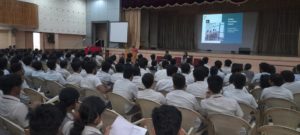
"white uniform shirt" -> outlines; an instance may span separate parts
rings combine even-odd
[[[224,77],[223,82],[225,85],[229,85],[231,83],[229,81],[232,74],[233,73],[230,73],[228,74]],[[242,73],[240,74],[244,75],[246,77],[246,74]],[[246,79],[246,83],[248,81],[247,78]]]
[[[81,134],[82,135],[102,135],[102,134],[99,129],[96,128],[91,126],[85,126]],[[63,126],[62,131],[63,135],[70,135],[70,131],[73,127],[74,123],[73,121],[70,121],[68,122]]]
[[[198,81],[196,82],[195,82],[187,86],[186,91],[187,92],[194,95],[194,96],[204,98],[206,97],[206,93],[208,90],[208,85],[206,81]]]
[[[300,81],[294,81],[296,82],[286,83],[281,86],[291,91],[292,93],[293,94],[300,93]]]
[[[166,104],[166,99],[163,95],[162,93],[154,91],[153,89],[147,89],[139,91],[138,92],[137,98],[140,99],[145,99],[149,100],[162,104]]]
[[[201,102],[201,109],[207,113],[207,114],[211,114],[218,113],[230,115],[240,117],[242,118],[244,114],[238,103],[235,99],[224,97],[224,96],[220,94],[215,94],[217,95],[212,95],[212,96],[206,99],[203,99]]]
[[[217,75],[221,77],[223,80],[225,77],[225,73],[224,73],[221,71],[219,69]]]
[[[88,75],[86,71],[87,70],[82,69],[80,73],[82,77],[86,77]]]
[[[144,89],[144,85],[142,84],[142,80],[141,76],[134,76],[132,80],[132,81],[138,88],[143,89]]]
[[[232,84],[229,85],[224,87],[223,88],[223,92],[230,90],[235,89],[235,86]],[[249,93],[248,90],[244,87],[242,90],[244,93]]]
[[[57,71],[65,78],[68,78],[70,76],[70,72],[67,70],[63,68],[61,68]]]
[[[110,83],[111,81],[111,75],[110,74],[103,71],[99,70],[96,75],[100,80],[102,82],[106,84]]]
[[[185,108],[197,111],[200,110],[199,104],[195,96],[183,90],[175,90],[171,92],[169,92],[166,96],[168,106],[169,105],[171,105]]]
[[[147,73],[149,73],[151,72],[147,69],[140,68],[141,76],[142,76]]]
[[[88,88],[92,90],[97,90],[97,87],[101,85],[102,85],[102,83],[98,77],[96,75],[92,74],[87,74],[87,76],[82,79],[80,83],[80,87],[84,88]]]
[[[37,77],[38,78],[45,79],[46,74],[43,70],[39,70],[39,71],[34,70],[32,73],[32,77]]]
[[[5,75],[7,75],[11,73],[6,69],[3,70],[4,74]]]
[[[231,73],[231,67],[229,67],[223,66],[225,67],[221,68],[223,72],[223,73],[227,74]]]
[[[78,85],[79,87],[81,80],[83,80],[83,77],[78,73],[75,72],[69,76],[66,81],[68,84]]]
[[[190,74],[187,74],[183,73],[181,74],[185,77],[186,81],[186,85],[188,85],[192,83],[194,83],[190,80],[189,79]]]
[[[260,81],[261,76],[264,75],[270,75],[270,74],[266,72],[261,72],[263,73],[259,73],[255,74],[251,82],[252,83],[259,83]]]
[[[0,115],[5,116],[3,117],[7,118],[12,121],[24,128],[29,126],[29,122],[26,118],[28,113],[28,109],[26,105],[19,101],[21,100],[13,96],[7,95],[3,95],[1,99],[0,97]]]
[[[164,79],[168,77],[167,74],[167,73],[166,69],[161,69],[163,70],[159,70],[155,73],[154,78],[154,80],[158,82],[160,80]]]
[[[118,80],[123,79],[123,73],[114,73],[111,77],[111,82],[114,83]]]
[[[283,87],[273,86],[271,87],[266,88],[262,91],[261,98],[262,100],[270,98],[279,98],[288,100],[292,101],[294,99],[293,96],[292,92],[289,90]]]
[[[23,74],[26,76],[31,76],[33,71],[35,70],[30,66],[24,65],[23,68],[25,73]]]
[[[132,99],[137,98],[138,88],[134,83],[127,79],[123,79],[121,80],[117,80],[114,85],[113,88],[113,93],[117,94],[129,100],[134,100]],[[125,111],[128,112],[130,111],[133,106],[132,106],[128,104],[126,105],[125,106]]]
[[[255,99],[251,94],[247,93],[246,94],[243,90],[237,89],[233,89],[225,91],[223,95],[226,97],[235,99],[236,100],[239,102],[241,102],[251,106],[255,108],[259,107],[258,106],[258,104],[257,104]]]
[[[59,72],[52,70],[48,70],[47,74],[46,72],[45,80],[48,80],[55,81],[63,85],[66,84],[66,81],[62,75],[62,74],[59,73]]]
[[[155,89],[157,91],[164,91],[169,92],[174,90],[172,77],[169,76],[165,79],[163,79],[157,82]]]

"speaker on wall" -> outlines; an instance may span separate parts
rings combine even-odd
[[[54,33],[48,33],[47,36],[47,42],[51,44],[55,44],[55,38]]]
[[[239,54],[241,54],[250,55],[251,51],[251,49],[249,48],[239,48]]]

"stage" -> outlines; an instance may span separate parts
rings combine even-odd
[[[277,72],[279,72],[283,70],[292,70],[292,68],[298,64],[300,64],[300,58],[298,57],[289,57],[269,56],[248,55],[232,54],[219,53],[207,52],[188,52],[189,55],[193,56],[194,59],[198,59],[204,57],[209,57],[209,65],[214,65],[215,60],[222,60],[220,61],[224,62],[224,60],[229,59],[233,61],[233,63],[241,63],[243,64],[248,63],[252,64],[252,70],[255,72],[259,72],[259,66],[258,68],[259,63],[263,62],[267,62],[268,63],[276,66]],[[143,56],[149,59],[151,54],[156,54],[156,56],[164,56],[165,51],[161,50],[139,50],[139,54],[143,54]],[[118,56],[125,52],[125,49],[109,48],[108,48],[110,55],[114,54]],[[184,52],[182,51],[170,51],[170,54],[174,57],[182,57]]]

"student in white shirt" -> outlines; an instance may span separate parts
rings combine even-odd
[[[225,85],[229,85],[230,84],[229,79],[230,81],[230,76],[233,74],[237,73],[241,73],[243,70],[243,64],[234,63],[233,65],[232,63],[231,73],[227,74],[224,78],[224,82],[223,80],[224,84]]]
[[[293,72],[292,71],[284,70],[286,71],[282,71],[281,74],[284,79],[285,83],[281,86],[291,91],[293,94],[300,93],[300,81],[295,81],[295,76]]]
[[[140,89],[144,89],[145,88],[143,84],[142,85],[142,80],[140,68],[136,66],[134,66],[133,69],[133,77],[132,82]]]
[[[208,68],[204,66],[200,66],[200,67],[195,68],[193,72],[193,74],[195,81],[194,83],[188,85],[186,89],[187,92],[192,94],[197,97],[205,98],[206,97],[206,93],[208,90],[208,85],[206,81],[205,80],[206,77],[208,76],[209,70]]]
[[[162,93],[158,92],[157,92],[152,89],[154,81],[154,76],[150,73],[146,73],[142,78],[142,82],[143,84],[146,89],[144,90],[142,90],[138,91],[138,93],[137,98],[141,99],[145,99],[153,101],[161,104],[165,104],[166,102],[166,100]]]
[[[121,63],[117,64],[116,63],[115,69],[116,67],[116,73],[112,74],[111,78],[111,82],[114,83],[118,80],[123,79],[123,64],[119,64]]]
[[[173,75],[173,85],[175,90],[174,90],[166,95],[167,103],[169,105],[171,105],[185,108],[197,111],[201,110],[200,109],[199,104],[195,96],[185,91],[186,83],[184,76],[181,74],[177,73]]]
[[[142,58],[140,59],[139,59],[138,63],[140,67],[141,76],[142,76],[147,73],[149,73],[151,72],[147,69],[147,65],[148,61],[146,58]]]
[[[117,80],[114,85],[113,88],[113,93],[117,94],[127,99],[132,101],[137,98],[138,88],[132,81],[133,77],[133,70],[131,65],[126,65],[124,68],[123,79],[121,80]],[[128,106],[125,109],[126,112],[130,112],[130,111],[134,106],[129,105],[125,105]]]
[[[83,78],[80,74],[81,70],[81,62],[78,60],[74,61],[72,61],[71,66],[73,70],[73,73],[67,78],[66,82],[67,84],[71,84],[79,86],[81,81]]]
[[[232,61],[228,59],[224,61],[224,67],[222,68],[223,74],[224,72],[226,76],[228,74],[231,73],[231,67]]]
[[[249,105],[253,107],[253,108],[257,108],[258,106],[256,102],[254,97],[251,94],[247,93],[244,92],[243,89],[246,83],[246,77],[243,75],[239,73],[237,73],[232,75],[234,79],[233,81],[233,85],[236,87],[233,89],[231,89],[224,92],[224,96],[227,97],[232,98],[238,101]]]
[[[103,85],[100,79],[95,75],[96,71],[96,66],[97,66],[95,62],[91,61],[89,61],[85,63],[85,66],[84,66],[87,73],[87,76],[82,79],[80,83],[80,87],[84,88],[88,88],[92,90],[98,90],[99,92],[106,93],[107,91],[105,87]]]
[[[78,111],[79,115],[80,118],[76,119],[73,123],[72,121],[66,123],[62,130],[62,133],[65,135],[102,135],[102,132],[101,134],[100,129],[102,124],[102,120],[101,116],[103,112],[104,112],[106,107],[105,102],[98,97],[92,96],[90,96],[83,100]],[[109,135],[109,130],[105,130],[105,131],[104,135]]]
[[[30,56],[25,56],[22,60],[24,64],[23,68],[25,72],[25,76],[27,77],[31,77],[32,73],[34,70],[31,66],[32,62],[32,57]]]
[[[263,89],[261,96],[261,100],[267,99],[270,98],[279,98],[288,100],[293,101],[294,98],[292,92],[289,90],[283,87],[282,86],[284,82],[283,77],[281,75],[277,74],[274,74],[270,76],[270,79],[271,87]]]
[[[39,61],[35,61],[32,63],[32,67],[34,68],[34,71],[33,71],[31,76],[33,77],[42,78],[40,79],[45,79],[46,74],[42,69],[43,67],[41,62]]]
[[[271,74],[267,72],[270,70],[270,65],[267,63],[260,63],[259,65],[260,73],[255,74],[251,82],[252,83],[259,83],[261,75],[269,75]]]
[[[105,61],[104,61],[101,66],[101,68],[97,73],[96,75],[101,81],[103,83],[106,85],[109,85],[111,82],[111,75],[109,73],[110,67],[111,69],[111,64],[109,62]]]
[[[254,72],[252,70],[251,72],[252,65],[248,63],[244,65],[244,71],[243,72],[246,76],[248,81],[251,81],[252,80],[254,76]]]
[[[8,75],[9,73],[8,69],[7,71],[8,64],[8,60],[7,59],[2,57],[1,59],[0,57],[0,71],[1,69],[4,73],[4,75]]]
[[[64,61],[60,61],[60,69],[58,71],[61,75],[62,73],[62,76],[66,79],[70,76],[70,72],[67,70],[68,62],[67,60],[62,60]]]
[[[215,62],[214,68],[215,66],[217,69],[217,75],[223,78],[224,78],[226,74],[224,73],[223,72],[221,68],[222,66],[222,62],[218,60],[216,61]]]
[[[223,80],[221,77],[217,76],[211,76],[207,79],[208,85],[208,89],[209,89],[207,93],[207,98],[202,100],[201,103],[201,108],[203,112],[203,114],[209,115],[210,114],[218,113],[230,115],[235,116],[242,118],[244,114],[239,105],[237,101],[231,98],[224,97],[221,93],[221,92],[223,85]]]
[[[174,88],[172,77],[176,72],[177,74],[178,68],[176,66],[170,65],[167,67],[167,76],[168,74],[167,78],[163,79],[161,79],[161,80],[157,82],[155,89],[156,91],[163,92],[163,91],[166,92],[170,92],[175,89]]]
[[[186,61],[186,62],[190,67],[190,71],[193,71],[194,69],[193,62],[193,58],[192,57],[188,57]]]
[[[188,63],[184,63],[183,65],[182,63],[180,67],[182,75],[184,75],[186,80],[186,83],[187,85],[192,83],[194,82],[188,81],[188,79],[190,74],[191,68],[189,64]]]
[[[204,57],[203,56],[202,61],[205,67],[209,68],[210,70],[210,67],[208,63],[209,63],[209,58],[208,57]]]
[[[63,74],[61,74],[55,70],[56,68],[56,60],[52,59],[49,59],[47,62],[48,71],[47,72],[44,78],[46,79],[44,80],[48,80],[55,81],[63,85],[66,84],[66,81],[62,75]]]
[[[151,54],[150,56],[151,60],[149,61],[148,62],[148,67],[149,69],[152,65],[152,62],[155,61],[156,61],[156,55],[155,54]]]
[[[168,61],[162,61],[162,68],[164,69],[160,70],[159,70],[155,73],[154,78],[155,76],[155,81],[158,82],[160,80],[164,79],[168,77],[167,74],[166,68],[167,68],[169,64]]]
[[[0,115],[14,122],[24,128],[28,127],[29,125],[27,118],[28,110],[27,106],[21,102],[19,98],[21,91],[21,86],[23,82],[21,77],[19,75],[13,74],[9,74],[11,75],[2,76],[0,80],[0,87],[3,92],[4,95],[0,99]]]
[[[58,135],[59,133],[59,128],[61,124],[62,118],[62,114],[55,106],[48,104],[44,104],[39,106],[30,113],[29,118],[29,131],[30,135]]]

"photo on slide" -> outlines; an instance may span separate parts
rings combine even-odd
[[[223,22],[219,23],[210,23],[210,20],[206,20],[206,27],[205,40],[207,41],[211,41],[222,42],[224,38],[224,24]]]

